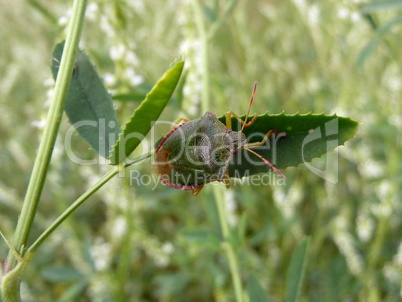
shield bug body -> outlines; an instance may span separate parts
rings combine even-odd
[[[247,122],[257,85],[255,82],[249,104],[249,106],[245,121],[232,112],[226,112],[226,126],[212,113],[208,112],[202,117],[192,121],[185,119],[181,119],[161,141],[156,149],[154,168],[161,178],[162,183],[174,188],[184,190],[192,190],[194,195],[198,194],[205,184],[215,181],[224,181],[227,187],[229,186],[229,165],[233,157],[240,149],[244,149],[254,154],[283,178],[286,177],[267,160],[252,150],[250,149],[263,145],[268,139],[272,133],[277,133],[281,135],[286,135],[273,130],[269,131],[260,142],[248,143],[246,137],[243,132],[244,128],[250,126],[258,116],[254,116],[250,122]],[[235,117],[242,125],[241,131],[233,131],[231,125],[232,117]]]

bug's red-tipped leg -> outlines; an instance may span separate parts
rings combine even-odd
[[[255,115],[250,122],[248,122],[244,124],[244,128],[247,127],[251,126],[258,117],[258,115]]]
[[[262,160],[264,161],[264,163],[268,166],[282,178],[286,180],[286,178],[284,174],[270,163],[267,159],[264,158],[259,154],[248,148],[243,148],[246,150],[252,153]]]
[[[254,121],[257,117],[256,115],[252,120],[253,121],[247,122],[250,112],[250,110],[252,106],[254,100],[254,96],[256,92],[257,88],[257,83],[255,80],[253,87],[253,88],[249,102],[248,110],[245,119],[243,123],[242,123],[243,125],[240,132],[241,132],[245,129],[243,128],[250,126]]]
[[[272,166],[271,168],[282,178],[285,180],[287,179],[285,175],[278,169],[276,167]]]

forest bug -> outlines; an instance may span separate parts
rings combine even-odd
[[[194,195],[198,194],[205,184],[215,181],[225,182],[226,186],[229,187],[229,165],[232,158],[240,149],[244,149],[254,154],[273,170],[281,177],[286,179],[284,175],[267,160],[251,149],[263,145],[269,138],[272,133],[276,133],[283,136],[287,134],[273,130],[268,131],[260,142],[248,143],[246,137],[243,132],[244,128],[252,125],[258,116],[254,116],[251,121],[247,122],[257,86],[255,81],[249,103],[248,110],[244,121],[237,115],[230,111],[226,113],[226,127],[213,113],[208,112],[202,117],[191,121],[187,119],[180,119],[176,124],[165,136],[160,142],[156,149],[154,167],[156,171],[161,178],[161,182],[168,186],[178,189],[185,190],[192,190]],[[236,118],[242,125],[241,131],[232,131],[232,116]]]

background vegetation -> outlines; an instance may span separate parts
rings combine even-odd
[[[285,185],[261,186],[235,185],[229,190],[217,190],[226,198],[227,213],[233,225],[238,225],[242,216],[247,218],[244,237],[238,245],[242,278],[255,275],[272,301],[282,301],[285,294],[286,273],[292,253],[305,234],[310,236],[305,279],[301,291],[301,301],[400,301],[402,277],[402,214],[401,107],[402,73],[401,33],[402,9],[399,1],[384,1],[379,5],[361,1],[290,1],[239,0],[209,43],[210,110],[220,115],[229,110],[242,114],[246,111],[253,81],[260,82],[252,112],[314,112],[349,116],[362,123],[356,138],[338,149],[338,182],[332,185],[302,166],[284,171],[288,179]],[[210,247],[204,235],[206,229],[217,229],[214,204],[214,186],[208,186],[198,197],[159,185],[137,186],[127,178],[116,178],[97,193],[46,242],[35,257],[25,276],[22,291],[24,301],[228,301],[234,297],[227,261],[221,251]],[[38,145],[53,83],[49,67],[53,46],[63,39],[71,3],[63,1],[0,1],[0,69],[2,75],[0,81],[0,141],[0,228],[9,238],[13,233]],[[205,74],[202,52],[202,41],[191,1],[98,1],[89,3],[81,45],[92,57],[112,94],[142,93],[159,78],[173,60],[182,53],[186,53],[186,82],[162,116],[162,120],[173,121],[182,116],[193,118],[201,116],[202,78]],[[72,163],[64,150],[64,135],[70,124],[64,119],[33,232],[34,238],[78,196],[107,170],[107,166],[83,166]],[[209,27],[221,18],[227,1],[206,1],[202,12],[205,26]],[[116,101],[120,121],[125,121],[139,103]],[[74,150],[87,159],[95,158],[94,154],[78,136],[74,138]],[[150,160],[130,168],[152,176]],[[0,256],[6,257],[6,245],[0,241]],[[325,158],[314,161],[315,166],[325,168]],[[165,127],[157,127],[157,137],[167,131]]]

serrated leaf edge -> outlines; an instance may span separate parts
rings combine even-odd
[[[300,114],[299,112],[292,114],[286,114],[284,110],[280,113],[276,114],[269,114],[268,111],[265,113],[257,116],[260,116],[258,117],[265,116],[324,116],[336,118],[348,119],[353,122],[357,124],[354,132],[352,137],[345,141],[344,143],[337,146],[333,150],[329,151],[332,152],[337,148],[344,146],[348,142],[354,138],[355,138],[359,127],[362,123],[360,123],[348,117],[339,116],[335,113],[331,115],[327,115],[324,113],[315,114],[311,112],[303,114]],[[312,163],[313,159],[318,159],[323,157],[329,152],[327,152],[323,154],[322,155],[311,158],[311,160],[300,163],[296,165],[291,165],[280,169],[281,171],[283,170],[287,171],[286,170],[293,167],[297,168],[305,163]],[[266,173],[272,171],[267,171],[263,172],[259,172],[254,174],[255,175]],[[223,116],[218,118],[218,119],[225,118],[225,116]],[[251,118],[255,115],[250,115],[249,118],[252,117]],[[240,117],[240,118],[245,117],[245,115],[241,116]],[[242,178],[246,177],[248,176],[244,176]]]

